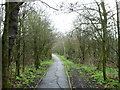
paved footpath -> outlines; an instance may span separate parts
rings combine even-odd
[[[52,55],[54,58],[54,62],[50,68],[48,70],[45,77],[44,77],[39,86],[39,88],[69,88],[69,83],[68,85],[67,77],[65,72],[63,63],[57,56],[53,55]]]

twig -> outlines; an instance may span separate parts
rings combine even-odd
[[[39,0],[40,2],[44,4],[50,8],[55,10],[57,11],[59,10],[55,8],[46,3],[46,2]]]

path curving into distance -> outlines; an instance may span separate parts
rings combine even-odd
[[[67,76],[65,72],[63,63],[57,56],[53,54],[52,56],[54,57],[54,62],[50,68],[48,70],[45,77],[43,79],[40,84],[38,88],[62,88],[60,89],[65,88],[69,88],[69,85],[67,80]]]

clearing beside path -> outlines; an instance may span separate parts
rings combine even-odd
[[[40,84],[38,88],[69,88],[69,86],[66,74],[64,68],[63,62],[55,55],[53,55],[54,59],[54,63],[52,65],[48,70],[45,77],[43,79]]]

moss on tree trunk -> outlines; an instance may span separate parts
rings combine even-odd
[[[8,16],[9,9],[9,5],[8,1],[5,5],[5,12],[6,12],[5,16],[4,29],[2,39],[2,88],[8,88],[8,71],[9,73],[8,68],[8,53],[9,45],[8,34],[9,20],[9,14]]]
[[[107,33],[107,13],[105,7],[104,2],[101,2],[101,6],[103,11],[103,15],[104,19],[103,18],[102,22],[103,36],[103,74],[104,80],[108,79],[106,77],[106,58],[107,60],[106,55],[106,47]]]

